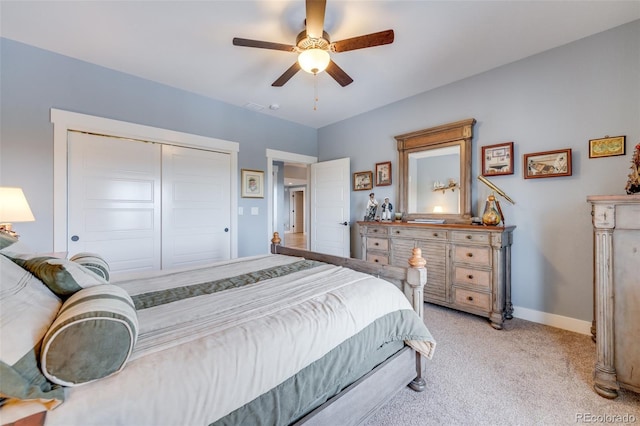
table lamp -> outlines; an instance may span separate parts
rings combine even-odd
[[[19,237],[12,228],[12,222],[23,222],[36,221],[32,213],[25,196],[21,188],[13,187],[0,187],[0,232],[3,232],[15,237]]]

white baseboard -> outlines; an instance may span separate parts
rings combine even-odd
[[[550,326],[586,335],[591,335],[591,322],[554,314],[543,312],[521,307],[515,306],[513,316],[522,319]]]

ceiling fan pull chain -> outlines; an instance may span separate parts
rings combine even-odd
[[[317,110],[318,94],[317,78],[317,74],[318,73],[314,74],[314,111]]]

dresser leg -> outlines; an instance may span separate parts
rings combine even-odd
[[[492,312],[489,318],[491,326],[495,329],[500,330],[504,329],[503,328],[503,324],[504,320],[502,313],[498,314],[499,313]]]
[[[594,374],[594,390],[600,395],[606,398],[613,399],[617,397],[618,395],[619,386],[617,380],[615,368],[608,367],[604,366],[599,363],[596,363]]]

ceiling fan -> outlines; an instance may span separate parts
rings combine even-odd
[[[324,24],[326,0],[306,0],[306,29],[299,33],[296,39],[296,44],[292,45],[263,41],[240,38],[233,38],[233,45],[284,51],[298,53],[298,60],[276,80],[271,85],[275,87],[281,87],[301,69],[313,74],[325,71],[343,87],[353,82],[352,78],[331,59],[329,52],[342,52],[388,44],[394,42],[394,30],[388,30],[355,37],[334,42],[330,41],[329,34],[324,31]]]

